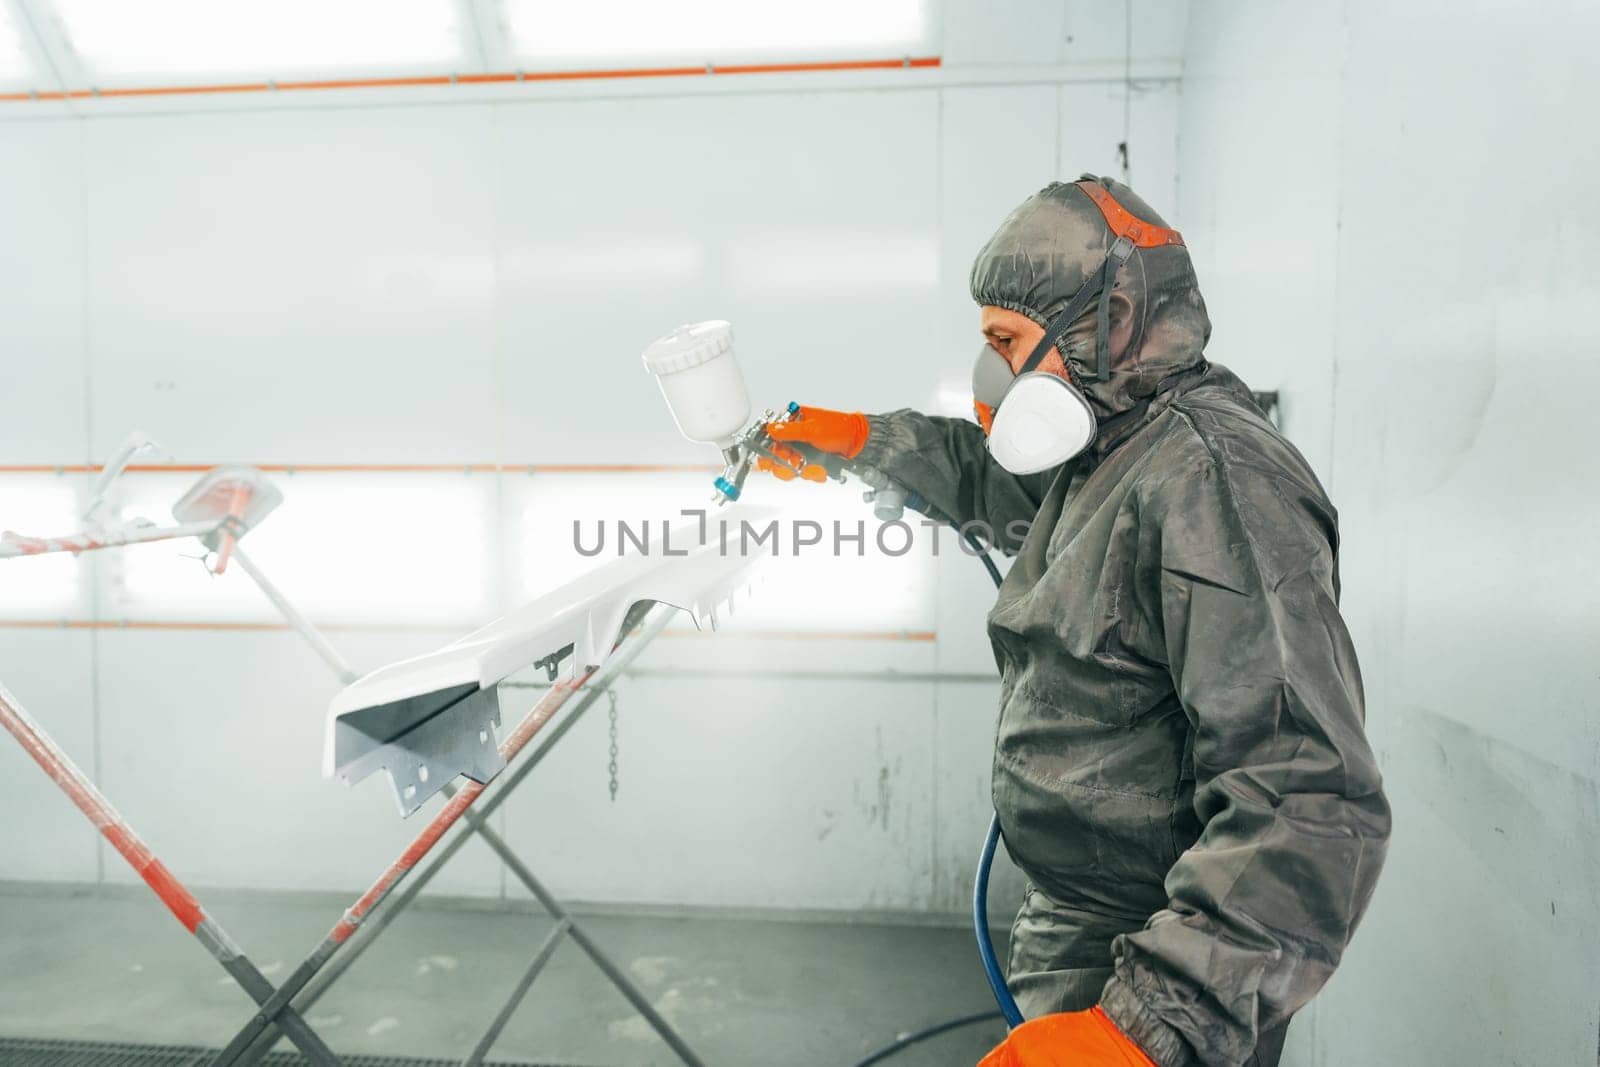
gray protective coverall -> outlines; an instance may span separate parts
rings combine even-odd
[[[1363,726],[1363,699],[1356,657],[1338,607],[1336,512],[1302,456],[1262,415],[1239,378],[1201,355],[1210,327],[1185,248],[1139,249],[1117,275],[1116,288],[1133,302],[1133,336],[1106,381],[1095,381],[1094,304],[1058,347],[1100,421],[1091,449],[1044,475],[1013,477],[990,459],[977,424],[904,411],[869,417],[870,436],[857,461],[883,469],[956,522],[984,521],[1015,559],[988,620],[1002,685],[992,793],[1008,849],[1031,883],[1012,935],[1009,983],[1026,1016],[1101,1006],[1160,1065],[1275,1063],[1287,1021],[1329,978],[1365,908],[1385,855],[1390,813]],[[1047,323],[1100,261],[1112,238],[1102,216],[1076,186],[1055,184],[1023,203],[982,250],[971,273],[973,297]],[[1123,206],[1148,222],[1165,225],[1129,188],[1103,180]]]

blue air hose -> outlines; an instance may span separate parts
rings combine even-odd
[[[991,821],[978,863],[974,886],[973,907],[974,928],[982,965],[996,1001],[1010,1029],[1020,1026],[1024,1020],[1016,1002],[1009,992],[1005,976],[997,959],[987,919],[987,895],[989,876],[996,848],[1001,836],[998,814]]]
[[[974,929],[982,965],[996,1001],[1010,1028],[1016,1028],[1024,1021],[1016,1002],[1009,992],[1004,974],[997,959],[987,920],[987,893],[989,876],[995,852],[1001,836],[998,814],[992,817],[979,859],[974,885],[973,908]],[[998,589],[1003,579],[992,559],[970,530],[963,535],[976,552]]]

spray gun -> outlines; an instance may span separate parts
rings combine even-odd
[[[714,480],[714,502],[720,505],[737,501],[741,495],[744,482],[757,457],[763,457],[778,463],[788,464],[786,460],[776,454],[773,448],[774,442],[766,427],[773,422],[785,422],[794,418],[800,410],[797,403],[791,402],[781,416],[770,409],[738,434],[731,445],[722,446],[724,469]]]
[[[724,468],[714,481],[714,502],[724,504],[739,500],[747,474],[759,456],[787,466],[787,460],[777,454],[766,428],[772,422],[787,421],[799,413],[799,405],[791,402],[781,415],[770,410],[751,422],[751,405],[743,376],[733,354],[731,325],[725,321],[714,320],[683,326],[652,343],[642,355],[646,369],[654,375],[680,432],[691,441],[715,445],[722,452]]]
[[[790,460],[779,454],[766,427],[795,418],[801,407],[792,401],[781,414],[769,409],[751,422],[751,406],[743,377],[733,355],[732,330],[727,321],[715,320],[680,327],[651,344],[642,355],[645,366],[655,377],[680,432],[691,441],[716,445],[722,452],[724,467],[714,481],[714,501],[721,505],[739,500],[746,477],[758,457],[792,467]],[[817,457],[834,480],[844,482],[846,470],[856,474],[869,487],[863,498],[873,504],[876,517],[885,521],[900,519],[906,506],[922,511],[922,499],[873,467],[846,465],[836,457]]]

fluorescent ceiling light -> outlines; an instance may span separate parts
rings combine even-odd
[[[781,4],[741,0],[618,0],[608,3],[578,3],[571,0],[502,0],[502,13],[515,53],[526,59],[675,56],[701,61],[758,53],[850,53],[891,56],[905,54],[926,44],[926,0],[809,0],[802,4]]]
[[[461,64],[464,54],[457,2],[448,0],[136,0],[54,0],[64,31],[85,67],[97,74],[272,74],[291,71],[337,71],[378,68],[388,70]]]
[[[27,79],[32,73],[32,66],[24,49],[21,32],[7,4],[0,4],[0,80],[15,81]]]

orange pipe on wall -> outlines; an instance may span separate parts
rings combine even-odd
[[[713,473],[721,469],[715,466],[692,464],[496,464],[489,463],[425,464],[406,464],[245,463],[240,465],[271,473],[636,473]],[[73,473],[97,473],[103,469],[102,464],[0,464],[0,473],[60,474]],[[199,473],[230,464],[216,463],[187,464],[130,464],[124,469],[131,473]]]
[[[105,98],[307,91],[537,82],[709,76],[777,73],[808,73],[940,68],[941,56],[865,60],[744,64],[591,70],[472,73],[455,75],[402,76],[179,86],[159,86],[0,93],[0,102],[38,102]]]

